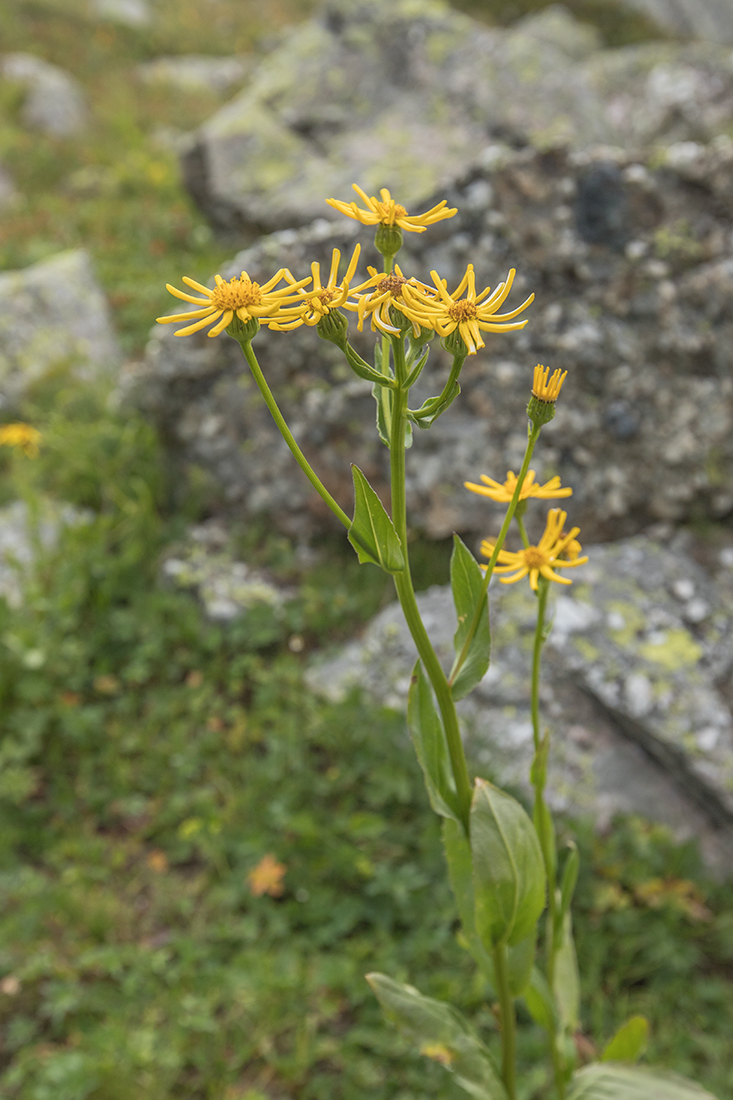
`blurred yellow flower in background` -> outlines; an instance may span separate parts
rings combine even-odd
[[[448,208],[446,199],[421,215],[408,215],[406,208],[393,200],[389,190],[385,188],[380,190],[381,199],[370,197],[357,185],[353,183],[352,188],[364,202],[366,209],[360,209],[354,201],[348,202],[331,198],[326,200],[329,205],[346,216],[354,219],[367,226],[382,224],[388,226],[396,225],[405,231],[424,232],[429,225],[457,214],[457,208]]]
[[[0,426],[0,446],[5,446],[21,450],[29,457],[36,457],[39,452],[39,445],[42,437],[40,432],[25,422],[16,422]]]
[[[572,581],[555,573],[557,569],[581,565],[588,561],[588,557],[578,557],[581,548],[575,537],[579,532],[579,527],[574,527],[567,535],[563,529],[568,514],[559,508],[549,510],[545,530],[537,546],[529,546],[517,552],[500,550],[495,573],[514,573],[514,575],[501,578],[502,583],[514,583],[529,575],[531,588],[537,592],[539,575],[551,581],[569,585]],[[496,544],[485,539],[481,547],[481,555],[490,559]],[[571,560],[567,554],[571,546],[574,555]]]
[[[573,491],[571,487],[561,487],[561,480],[558,474],[541,486],[535,483],[535,471],[529,470],[525,476],[518,500],[521,501],[529,498],[546,499],[556,499],[571,496]],[[483,485],[468,482],[464,482],[464,487],[475,493],[502,503],[509,503],[513,498],[517,483],[517,476],[511,471],[507,471],[507,480],[502,484],[485,475],[480,475]]]
[[[283,879],[287,869],[285,865],[279,862],[272,853],[265,854],[257,865],[248,873],[247,880],[251,893],[255,896],[261,896],[265,894],[274,897],[280,897],[284,892]]]

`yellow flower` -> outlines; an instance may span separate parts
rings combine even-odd
[[[326,200],[328,204],[346,216],[354,219],[365,225],[381,225],[391,226],[396,225],[406,231],[423,232],[429,225],[453,216],[457,212],[457,208],[447,209],[447,199],[420,215],[408,215],[406,208],[393,200],[388,189],[384,188],[380,190],[381,200],[367,195],[358,185],[354,184],[353,189],[366,205],[366,210],[359,208],[356,203],[333,199]]]
[[[313,287],[307,291],[300,289],[297,293],[302,304],[300,312],[294,320],[282,323],[275,319],[269,327],[283,331],[295,328],[304,323],[309,326],[316,326],[323,317],[328,315],[331,311],[344,305],[349,294],[349,290],[359,258],[361,245],[357,243],[344,276],[340,283],[336,282],[341,254],[338,249],[333,249],[331,266],[328,281],[324,287],[321,282],[320,263],[314,262],[311,266]],[[296,280],[289,270],[285,269],[284,277],[291,286],[296,286]]]
[[[550,369],[538,364],[534,370],[534,375],[532,393],[537,400],[547,403],[556,403],[568,371],[563,372],[557,368],[550,378]]]
[[[358,286],[351,292],[356,298],[356,302],[346,302],[344,307],[358,314],[358,330],[362,331],[365,317],[371,315],[371,327],[373,331],[378,330],[386,334],[398,334],[400,329],[393,324],[389,314],[390,308],[394,306],[404,313],[403,288],[408,284],[422,287],[429,294],[433,289],[405,276],[397,263],[393,273],[379,272],[373,267],[367,267],[371,278]],[[419,324],[413,321],[413,331],[417,337],[420,330]],[[361,294],[360,291],[371,289],[370,294]]]
[[[273,897],[279,897],[284,893],[284,887],[282,881],[287,869],[285,865],[277,861],[272,854],[268,852],[247,875],[247,880],[251,893],[255,896],[261,896],[267,894]]]
[[[446,1067],[450,1067],[455,1057],[454,1053],[445,1044],[438,1042],[424,1042],[420,1047],[420,1053],[441,1064]]]
[[[529,575],[531,588],[537,592],[539,575],[567,586],[572,583],[570,579],[561,576],[554,570],[581,565],[588,561],[588,556],[578,558],[581,548],[575,537],[579,532],[578,526],[566,534],[563,530],[567,514],[559,508],[549,510],[545,531],[538,545],[526,547],[516,553],[501,549],[498,556],[498,564],[494,570],[498,573],[514,573],[514,575],[501,578],[502,583],[513,583]],[[490,559],[496,545],[485,539],[481,547],[481,554]],[[571,560],[568,551],[571,547],[574,556]]]
[[[284,308],[298,299],[297,290],[310,282],[310,278],[296,282],[278,290],[274,289],[284,276],[285,269],[281,269],[262,286],[252,281],[244,270],[240,276],[226,281],[219,275],[215,276],[215,287],[213,291],[184,275],[183,281],[186,285],[200,292],[205,298],[195,297],[167,284],[168,291],[176,297],[202,307],[189,312],[157,318],[158,323],[165,324],[196,319],[194,323],[176,332],[175,336],[185,336],[200,330],[213,322],[217,322],[207,335],[212,338],[218,335],[231,323],[235,315],[244,323],[254,319],[275,327],[270,323],[276,318],[289,320],[298,313]]]
[[[530,498],[553,499],[571,496],[573,491],[571,487],[561,487],[561,478],[557,475],[541,486],[535,483],[535,474],[534,470],[529,470],[526,475],[518,499],[521,501]],[[463,484],[469,490],[498,502],[509,503],[513,497],[517,482],[517,477],[512,471],[508,471],[505,483],[501,484],[486,475],[479,475],[484,485],[467,482]]]
[[[433,328],[442,337],[449,336],[457,327],[470,355],[485,346],[480,331],[506,332],[523,328],[528,321],[513,322],[514,318],[535,299],[532,293],[517,309],[501,315],[496,312],[507,298],[516,274],[514,268],[510,271],[505,282],[500,284],[492,293],[490,287],[485,288],[480,294],[476,295],[474,267],[470,263],[462,280],[452,295],[448,293],[446,280],[441,280],[434,270],[431,274],[436,290],[428,293],[419,286],[410,285],[403,289],[404,304],[400,308],[412,321],[426,328]]]
[[[23,422],[14,422],[0,427],[0,446],[7,446],[21,450],[29,457],[36,457],[39,452],[39,445],[41,438],[41,434],[38,430]]]

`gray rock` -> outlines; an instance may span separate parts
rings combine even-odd
[[[574,21],[563,8],[554,7],[510,30],[491,30],[433,0],[416,6],[411,0],[330,0],[315,18],[295,28],[258,68],[246,90],[204,124],[184,159],[184,174],[191,192],[214,224],[224,229],[275,229],[303,224],[324,213],[324,195],[347,196],[355,179],[367,187],[392,186],[407,206],[421,200],[469,166],[492,133],[523,135],[545,144],[563,137],[591,141],[607,140],[610,132],[601,105],[580,63],[598,46],[593,30]]]
[[[27,89],[21,112],[22,122],[30,128],[57,138],[71,137],[83,131],[88,123],[88,110],[82,89],[76,80],[63,70],[31,54],[16,53],[4,55],[0,61],[0,73],[5,80],[19,84]]]
[[[190,55],[191,56],[162,57],[140,65],[137,72],[145,83],[170,85],[184,90],[193,91],[207,90],[217,93],[225,92],[238,85],[243,84],[251,68],[250,59],[243,57],[221,57]]]
[[[16,402],[31,384],[49,372],[65,366],[78,378],[88,378],[116,367],[120,357],[105,297],[95,278],[89,256],[81,249],[62,253],[20,271],[0,273],[0,394],[5,402]]]
[[[27,504],[23,501],[16,501],[0,509],[0,596],[13,608],[21,607],[24,597],[24,589],[32,577],[39,551],[46,552],[56,548],[62,528],[76,526],[89,522],[92,514],[69,505],[48,499],[42,501],[36,513],[30,518]]]
[[[608,540],[635,533],[654,522],[729,515],[733,507],[733,387],[729,353],[733,340],[733,142],[723,136],[708,144],[679,142],[647,158],[602,148],[589,153],[517,151],[493,145],[482,166],[442,193],[459,215],[409,239],[399,261],[405,271],[425,279],[434,267],[454,286],[471,260],[481,285],[497,283],[513,265],[519,271],[510,301],[518,303],[529,290],[537,292],[521,334],[487,335],[487,350],[467,359],[462,378],[463,393],[429,432],[417,432],[408,455],[408,499],[412,524],[437,539],[453,532],[488,534],[501,509],[463,490],[463,483],[485,473],[502,480],[507,469],[518,470],[525,444],[525,410],[534,365],[539,362],[569,370],[555,420],[544,430],[532,464],[541,478],[557,473],[575,490],[568,511],[587,541]],[[177,340],[170,327],[158,326],[132,384],[136,401],[154,417],[179,458],[210,471],[234,515],[267,512],[275,523],[298,538],[328,526],[331,516],[300,474],[259,397],[234,340],[198,335]],[[254,347],[298,441],[344,508],[351,508],[350,461],[356,462],[387,497],[387,453],[374,433],[374,406],[369,386],[349,373],[337,350],[304,327],[292,333],[260,332]],[[238,255],[223,274],[230,277],[244,269],[262,281],[283,264],[304,277],[313,259],[328,263],[333,245],[350,252],[357,233],[365,245],[365,262],[374,262],[370,232],[344,219],[339,227],[323,219],[304,230],[273,233]],[[415,398],[416,405],[443,385],[448,359],[436,346]],[[374,337],[354,335],[362,354],[370,356]]]
[[[726,42],[733,43],[733,10],[728,0],[622,0],[625,4],[651,19],[663,30],[680,37],[705,39],[715,42]]]
[[[93,7],[96,15],[101,19],[134,28],[141,28],[149,25],[153,17],[147,0],[94,0]]]
[[[497,139],[544,149],[563,144],[582,149],[599,142],[629,148],[678,140],[708,140],[733,124],[733,67],[717,36],[712,43],[655,43],[623,49],[600,50],[596,33],[557,4],[506,29],[489,28],[436,2],[417,6],[410,0],[327,0],[315,18],[295,28],[257,68],[248,87],[202,126],[183,157],[184,175],[193,196],[216,228],[251,233],[303,224],[324,213],[323,196],[349,197],[354,180],[367,188],[390,187],[409,208],[476,164],[486,146]]]
[[[214,621],[224,622],[245,616],[252,607],[265,605],[277,614],[292,595],[291,591],[275,585],[264,574],[233,558],[229,550],[229,535],[225,527],[214,520],[191,528],[185,541],[165,557],[162,566],[162,576],[177,588],[191,591],[200,599],[207,617]]]
[[[589,564],[576,571],[572,587],[554,593],[554,622],[543,663],[541,690],[543,719],[552,729],[553,743],[549,779],[549,798],[556,811],[594,814],[603,825],[618,811],[639,813],[667,822],[682,835],[700,834],[712,860],[733,845],[733,717],[718,686],[728,678],[733,660],[733,604],[722,607],[714,581],[683,550],[640,537],[589,549]],[[494,580],[491,586],[493,657],[489,671],[474,693],[458,705],[473,756],[502,784],[527,791],[532,751],[529,685],[536,602],[526,582],[506,586]],[[335,699],[359,685],[375,700],[402,711],[416,654],[397,604],[379,613],[360,641],[349,644],[338,656],[313,664],[307,677],[312,688]],[[449,587],[436,587],[418,597],[424,622],[446,668],[450,665],[455,616]]]

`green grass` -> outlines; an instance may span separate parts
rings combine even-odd
[[[377,968],[460,1005],[496,1046],[493,1008],[459,944],[437,829],[401,717],[353,697],[336,706],[313,698],[302,674],[312,649],[350,638],[390,597],[389,583],[340,540],[320,544],[315,565],[305,568],[292,544],[263,524],[233,534],[234,548],[299,593],[281,615],[266,609],[225,627],[208,624],[194,598],[159,584],[160,556],[205,509],[202,490],[172,491],[161,446],[150,426],[128,411],[114,411],[104,390],[58,378],[38,384],[21,413],[42,430],[45,444],[37,461],[0,455],[1,499],[65,500],[89,511],[89,522],[67,531],[57,549],[42,555],[22,609],[0,606],[0,1095],[11,1100],[409,1100],[460,1095],[439,1066],[416,1057],[382,1021],[362,974]],[[91,24],[83,0],[8,0],[0,9],[2,50],[29,50],[69,69],[83,82],[93,107],[93,123],[81,139],[60,143],[22,131],[18,90],[0,84],[0,155],[24,196],[0,228],[0,268],[21,267],[65,247],[89,247],[109,296],[125,350],[140,353],[153,317],[169,305],[163,283],[182,272],[206,280],[232,250],[214,240],[182,189],[175,159],[160,133],[192,129],[221,101],[145,87],[131,78],[136,63],[161,54],[251,52],[261,35],[312,10],[304,0],[264,5],[238,0],[161,0],[153,27],[142,32]],[[603,838],[578,825],[583,861],[576,931],[584,974],[583,1042],[602,1044],[626,1015],[643,1010],[653,1022],[651,1059],[696,1077],[723,1098],[733,1090],[729,1034],[733,1010],[733,888],[708,883],[693,849],[676,847],[662,830],[626,820]],[[268,852],[286,867],[283,895],[254,897],[246,876]],[[414,547],[419,585],[445,580],[448,548],[421,542]],[[542,1053],[542,1037],[523,1016],[519,1038],[525,1067]],[[529,1075],[522,1100],[543,1096],[543,1078]],[[493,4],[477,14],[505,21],[508,5]],[[287,646],[294,633],[305,639],[302,654]]]

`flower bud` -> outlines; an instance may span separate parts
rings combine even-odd
[[[316,327],[318,335],[323,339],[333,343],[344,351],[347,342],[348,320],[344,314],[338,309],[332,309],[321,317]]]
[[[401,249],[403,242],[403,230],[396,224],[392,225],[378,224],[375,236],[375,246],[377,250],[382,256],[393,259]]]
[[[260,322],[255,318],[251,318],[247,321],[242,321],[236,314],[226,329],[228,335],[241,343],[250,343],[257,334],[260,328]]]

